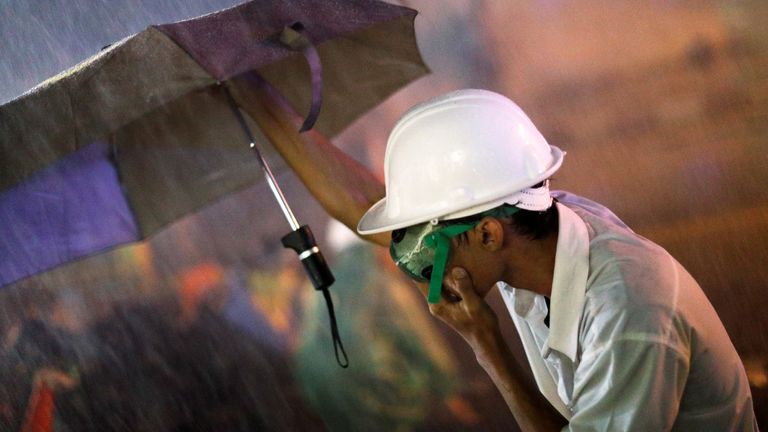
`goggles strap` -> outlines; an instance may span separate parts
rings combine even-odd
[[[434,304],[439,303],[443,278],[450,248],[450,238],[468,231],[474,227],[476,223],[464,224],[450,225],[432,233],[425,237],[424,241],[427,246],[436,249],[433,267],[429,285],[428,296],[427,295],[428,302]]]

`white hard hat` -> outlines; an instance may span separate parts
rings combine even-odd
[[[476,214],[506,203],[530,210],[545,210],[551,203],[548,188],[530,189],[547,179],[560,167],[565,153],[556,147],[549,145],[528,117],[514,102],[499,94],[485,90],[467,89],[449,93],[416,106],[407,112],[394,127],[388,139],[384,163],[386,196],[367,211],[358,224],[358,233],[369,234],[383,232],[436,220],[449,220]]]

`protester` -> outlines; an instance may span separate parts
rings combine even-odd
[[[447,94],[414,107],[402,117],[390,134],[385,157],[385,186],[363,166],[340,151],[318,132],[296,133],[301,120],[274,90],[263,84],[240,96],[262,103],[250,107],[250,113],[293,170],[329,213],[373,242],[389,248],[393,258],[428,298],[430,311],[458,332],[468,343],[502,395],[523,430],[689,430],[693,431],[756,430],[752,400],[743,366],[714,309],[692,277],[663,248],[636,234],[604,206],[573,194],[549,191],[549,179],[564,161],[564,152],[548,143],[519,107],[502,95],[482,90],[463,90]],[[539,391],[528,387],[521,367],[516,364],[500,332],[497,316],[483,299],[493,286],[497,286],[520,336]]]

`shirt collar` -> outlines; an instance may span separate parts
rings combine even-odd
[[[550,306],[550,327],[549,336],[542,352],[548,349],[554,349],[568,356],[572,362],[576,361],[579,327],[583,312],[589,265],[589,233],[586,225],[580,217],[566,206],[556,202],[559,218],[558,236]],[[527,290],[514,289],[504,284],[503,288],[510,291],[514,300],[513,311],[523,319],[532,319],[536,294]]]
[[[550,332],[547,344],[550,348],[562,352],[575,362],[578,342],[578,331],[583,312],[589,265],[589,234],[585,222],[569,208],[557,202],[559,221],[559,227],[551,298],[550,327]]]

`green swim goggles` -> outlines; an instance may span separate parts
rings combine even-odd
[[[393,231],[390,247],[390,255],[398,267],[411,278],[419,282],[429,282],[429,287],[427,299],[429,303],[439,303],[441,294],[442,282],[446,265],[449,255],[451,239],[472,229],[486,216],[500,217],[507,217],[516,213],[520,209],[511,205],[505,204],[493,209],[465,218],[434,224],[429,222]]]

